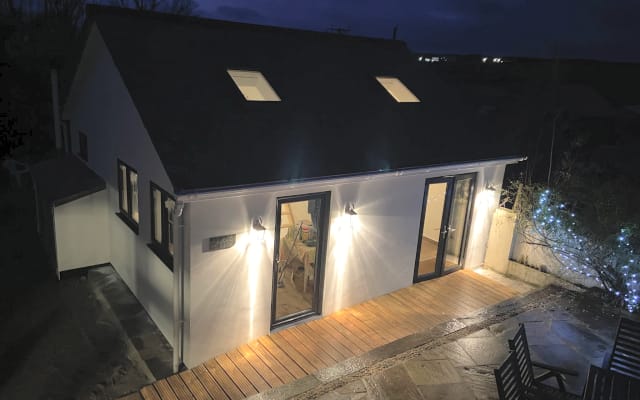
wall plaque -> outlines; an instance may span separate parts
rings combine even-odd
[[[234,246],[236,242],[236,234],[227,235],[209,238],[209,239],[205,241],[204,251],[214,251],[226,249],[230,248]]]

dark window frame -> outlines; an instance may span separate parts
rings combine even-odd
[[[118,158],[117,163],[118,195],[119,211],[120,212],[116,213],[125,224],[137,234],[139,233],[139,223],[134,220],[132,214],[132,188],[130,176],[130,172],[134,172],[139,177],[138,171]],[[127,193],[126,199],[127,203],[126,211],[123,207],[123,197],[122,193],[124,185],[126,185]],[[125,172],[126,182],[123,182],[121,171],[121,166],[125,167]],[[139,208],[139,200],[138,203],[138,215],[140,215]],[[138,201],[139,199],[139,184],[138,186]]]
[[[78,131],[78,153],[77,153],[80,158],[86,162],[88,162],[88,139],[87,135],[83,132],[82,131]]]
[[[165,205],[167,200],[176,201],[175,197],[167,191],[150,180],[150,229],[151,227],[150,236],[151,241],[148,246],[172,272],[173,270],[173,256],[169,249],[170,242],[175,246],[173,230],[174,219],[169,224],[169,211]],[[162,237],[160,242],[157,241],[155,236],[156,220],[154,198],[154,190],[157,190],[161,196],[161,233]]]

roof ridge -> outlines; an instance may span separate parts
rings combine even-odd
[[[86,4],[86,14],[89,19],[101,14],[107,14],[127,16],[137,16],[173,22],[193,23],[213,27],[233,27],[259,31],[292,33],[303,34],[331,39],[349,40],[369,42],[383,43],[405,47],[407,47],[406,43],[402,40],[381,38],[353,35],[340,34],[304,29],[275,26],[233,21],[203,17],[204,16],[181,15],[158,11],[139,10],[128,8],[97,4]]]

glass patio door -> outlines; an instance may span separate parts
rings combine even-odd
[[[328,222],[329,192],[299,196],[292,196],[278,199],[276,214],[276,232],[274,254],[274,273],[271,322],[272,328],[305,318],[320,313],[321,301],[320,297]]]
[[[420,281],[442,275],[460,268],[463,262],[464,249],[471,206],[471,200],[474,189],[474,175],[461,175],[436,178],[427,180],[425,188],[424,202],[417,253],[414,281]]]

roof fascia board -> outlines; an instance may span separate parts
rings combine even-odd
[[[377,172],[353,175],[345,175],[305,180],[294,182],[284,182],[260,184],[226,188],[185,191],[176,194],[176,200],[185,203],[190,203],[215,199],[230,198],[238,197],[249,194],[255,194],[269,192],[276,190],[284,190],[308,188],[330,184],[335,185],[367,181],[390,179],[401,176],[411,176],[441,172],[445,173],[454,169],[461,173],[470,172],[474,169],[503,165],[514,164],[528,159],[521,156],[479,161],[440,165],[391,171]]]

